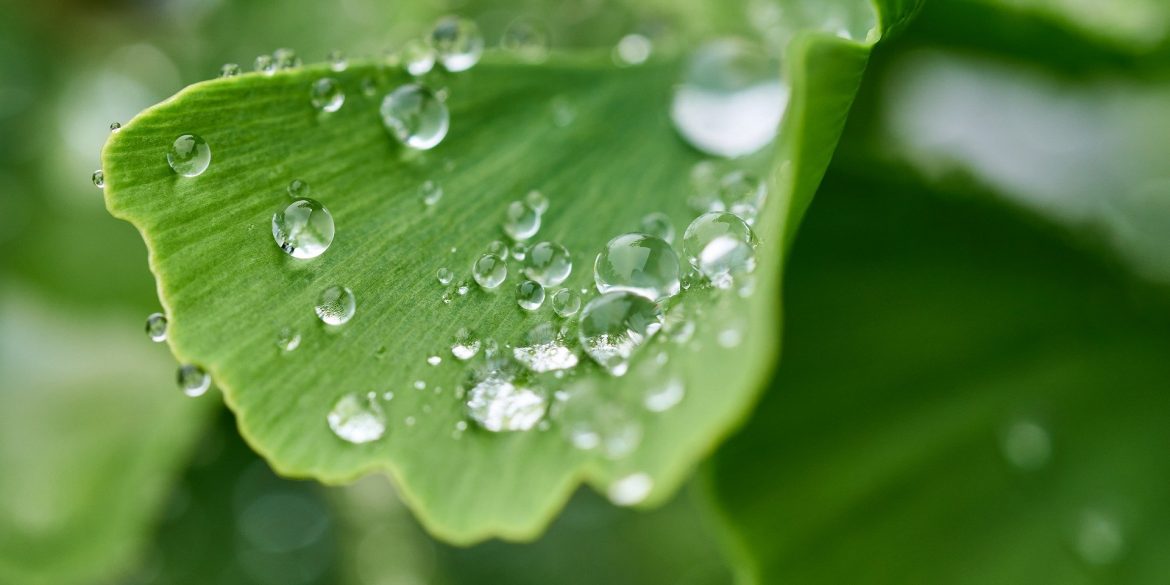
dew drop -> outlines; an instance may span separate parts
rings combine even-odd
[[[440,356],[436,355],[432,355],[427,358],[427,363],[432,366],[437,366],[441,364],[442,360]]]
[[[265,75],[273,75],[277,69],[276,61],[269,55],[258,55],[254,62],[254,71],[259,72]]]
[[[314,81],[310,87],[310,102],[313,108],[325,112],[335,112],[341,108],[345,100],[345,94],[339,83],[333,78],[326,77]]]
[[[219,76],[221,78],[225,78],[236,77],[241,73],[241,69],[239,65],[235,63],[227,63],[220,67]]]
[[[185,177],[194,177],[200,175],[208,168],[211,158],[211,152],[209,146],[204,139],[196,135],[190,134],[183,134],[174,141],[167,153],[167,161],[171,168],[178,174]]]
[[[429,150],[439,144],[447,134],[449,123],[449,113],[447,108],[428,87],[417,84],[407,84],[396,89],[384,98],[380,108],[380,112],[384,125],[392,135],[409,148],[420,150]]]
[[[531,208],[535,209],[538,213],[543,215],[549,209],[549,200],[543,193],[537,190],[533,190],[528,192],[525,196],[524,202],[528,204]]]
[[[756,218],[766,199],[766,188],[764,183],[753,175],[740,171],[733,171],[722,178],[719,187],[719,197],[724,208],[728,211],[744,220],[749,226],[754,224]]]
[[[299,179],[294,179],[288,184],[287,191],[290,197],[294,199],[300,199],[307,198],[311,193],[311,186],[306,182]]]
[[[645,36],[638,34],[630,34],[621,38],[614,49],[613,56],[614,62],[620,66],[628,66],[639,65],[643,63],[649,58],[653,47],[651,41]]]
[[[492,254],[484,254],[473,264],[472,269],[473,277],[480,286],[485,289],[495,289],[504,281],[507,275],[507,268],[505,260],[499,256]]]
[[[515,360],[530,370],[537,373],[566,370],[575,367],[579,361],[575,352],[568,347],[563,337],[554,329],[550,323],[543,323],[535,327],[526,335],[524,345],[513,348],[513,356]]]
[[[509,255],[509,251],[507,246],[504,242],[497,240],[490,242],[486,249],[487,253],[496,255],[502,258],[507,258]]]
[[[653,482],[650,476],[644,473],[634,473],[621,478],[613,482],[607,489],[607,495],[611,502],[619,506],[631,506],[642,503],[652,490]]]
[[[168,322],[165,316],[161,313],[153,313],[146,318],[145,331],[151,341],[158,343],[167,340],[167,328]]]
[[[481,377],[468,392],[466,405],[469,416],[484,429],[493,432],[516,431],[527,431],[533,428],[545,415],[547,408],[546,399],[541,392],[517,381],[513,376],[501,371],[492,371]]]
[[[186,395],[190,397],[197,397],[203,395],[210,388],[211,380],[209,374],[199,366],[191,364],[185,364],[180,367],[177,372],[177,382],[180,390]]]
[[[425,180],[420,186],[418,190],[419,195],[426,207],[431,207],[437,204],[444,194],[442,187],[432,180]]]
[[[364,76],[361,80],[360,85],[363,95],[367,97],[373,97],[377,94],[378,86],[374,78],[370,76]]]
[[[507,207],[503,230],[515,241],[527,240],[538,232],[541,225],[541,212],[526,202],[514,201]]]
[[[121,129],[121,125],[120,123],[115,121],[116,122],[111,122],[110,126],[109,124],[109,129],[112,133],[117,132]]]
[[[513,259],[523,261],[527,256],[529,249],[529,245],[524,242],[514,242],[510,249]]]
[[[301,61],[292,48],[280,48],[273,52],[273,59],[275,66],[279,69],[283,70],[295,68],[301,66]]]
[[[353,392],[345,395],[338,400],[327,416],[327,423],[336,436],[350,443],[361,444],[374,441],[382,437],[385,431],[385,415],[373,392],[363,397]]]
[[[477,24],[473,21],[466,19],[452,16],[448,16],[439,20],[432,31],[429,40],[444,68],[451,72],[460,72],[471,68],[478,62],[482,55],[484,48],[484,39]]]
[[[728,323],[719,332],[717,336],[717,341],[719,345],[725,348],[734,348],[739,346],[743,340],[743,331],[739,323]]]
[[[317,201],[310,199],[299,199],[273,215],[272,222],[272,232],[275,242],[280,249],[294,258],[303,259],[314,258],[324,253],[330,246],[334,238],[335,230],[333,218],[327,209]]]
[[[661,328],[664,318],[662,311],[654,302],[641,295],[626,291],[618,291],[604,294],[590,301],[581,312],[578,331],[581,345],[594,361],[616,376],[623,376],[628,369],[630,359],[636,349]]]
[[[685,394],[685,387],[681,379],[675,378],[671,378],[650,387],[644,396],[643,403],[647,410],[658,413],[667,411],[681,402]],[[668,355],[663,352],[663,356]]]
[[[677,255],[668,243],[661,238],[645,234],[631,233],[618,236],[609,241],[603,250],[596,258],[594,268],[594,279],[598,291],[604,293],[615,291],[629,291],[655,301],[674,296],[680,291],[679,262]]]
[[[445,267],[441,267],[436,272],[436,278],[441,285],[446,286],[450,284],[453,280],[455,275],[451,270]]]
[[[91,178],[93,183],[96,187],[100,189],[104,189],[105,183],[104,172],[100,169],[94,171]]]
[[[698,217],[689,225],[684,234],[684,251],[690,264],[714,284],[724,289],[731,285],[735,276],[752,272],[755,267],[755,252],[758,242],[753,231],[744,221],[734,214],[723,212],[710,212]]]
[[[434,49],[421,39],[412,39],[404,44],[400,52],[400,58],[404,67],[409,74],[416,77],[424,75],[430,72],[434,67],[436,60],[436,55]]]
[[[456,333],[451,349],[452,355],[462,361],[466,361],[472,358],[479,353],[481,346],[481,342],[466,328],[460,328]]]
[[[673,243],[675,236],[675,231],[673,223],[666,214],[659,212],[653,212],[643,217],[640,223],[640,230],[641,232],[661,239],[669,244]]]
[[[562,245],[552,242],[539,242],[528,251],[524,269],[524,274],[533,280],[545,286],[554,286],[560,284],[569,277],[572,269],[572,263],[569,251]]]
[[[551,298],[551,303],[553,311],[559,316],[565,318],[569,317],[577,313],[580,308],[581,302],[580,296],[575,292],[566,288],[561,288],[554,293]]]
[[[465,283],[461,283],[456,287],[456,291],[459,296],[465,296],[470,291],[469,286]]]
[[[331,69],[336,72],[343,72],[348,66],[348,60],[342,51],[336,49],[331,51],[327,55],[326,60],[329,64]]]
[[[549,39],[550,33],[544,22],[539,19],[532,17],[523,16],[511,22],[503,33],[500,44],[502,48],[514,54],[522,60],[534,63],[543,62],[547,57],[550,43]]]
[[[586,452],[597,452],[608,459],[617,460],[627,457],[635,451],[641,442],[643,431],[641,424],[625,407],[600,394],[596,386],[590,382],[580,381],[559,392],[553,412],[565,437],[573,447]]]
[[[1044,467],[1050,459],[1051,453],[1051,441],[1048,431],[1037,422],[1030,420],[1019,420],[1014,422],[1003,431],[1001,438],[1001,449],[1008,462],[1017,468],[1026,471],[1033,471]]]
[[[780,78],[780,66],[767,57],[766,52],[742,40],[726,39],[703,44],[691,57],[686,67],[680,84],[676,86],[671,105],[671,118],[678,133],[696,149],[707,154],[724,157],[739,157],[756,152],[771,142],[775,137],[787,105],[788,91]]]
[[[528,311],[535,311],[541,307],[545,298],[545,292],[544,288],[540,283],[529,280],[521,281],[517,286],[516,299],[520,307]]]
[[[276,339],[276,346],[282,352],[286,353],[294,351],[299,347],[302,339],[300,332],[290,327],[284,327],[279,330]]]
[[[354,294],[349,288],[337,285],[333,285],[323,290],[319,296],[315,307],[315,311],[319,319],[324,323],[328,325],[338,326],[347,323],[354,315],[356,306]]]

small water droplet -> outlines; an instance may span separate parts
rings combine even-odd
[[[1026,471],[1033,471],[1044,467],[1050,459],[1051,453],[1051,439],[1046,429],[1037,422],[1030,420],[1016,420],[1003,431],[1001,438],[1001,448],[1004,456],[1013,466]]]
[[[684,234],[684,251],[691,265],[714,284],[722,288],[728,288],[736,275],[753,272],[755,265],[755,252],[758,242],[754,233],[744,221],[734,214],[723,212],[710,212],[698,217],[689,225]]]
[[[413,416],[407,416],[404,420],[405,425],[409,427],[413,427],[416,423],[416,418]]]
[[[371,76],[364,76],[361,80],[360,85],[363,95],[367,97],[374,97],[377,93],[378,89],[378,85],[375,79]]]
[[[157,343],[167,340],[167,328],[168,322],[165,316],[161,313],[154,313],[148,316],[145,325],[145,330],[150,340]]]
[[[1078,553],[1085,562],[1092,565],[1101,566],[1115,563],[1123,556],[1126,546],[1124,533],[1116,518],[1110,514],[1097,510],[1086,510],[1081,515],[1075,538],[1075,547]]]
[[[492,254],[484,254],[474,263],[472,269],[473,277],[480,286],[485,289],[495,289],[504,281],[507,275],[507,268],[505,260],[499,256]]]
[[[529,311],[534,311],[540,308],[544,301],[545,297],[545,292],[544,288],[540,283],[529,280],[524,280],[517,285],[516,299],[520,307]]]
[[[100,169],[94,171],[91,178],[93,183],[96,187],[100,189],[104,189],[105,183],[104,172]]]
[[[754,224],[760,209],[762,209],[767,193],[765,184],[753,175],[740,171],[734,171],[724,176],[720,182],[719,189],[719,197],[723,208],[744,220],[749,226]]]
[[[300,332],[290,327],[283,327],[278,332],[276,340],[276,345],[281,352],[287,353],[296,350],[300,345],[302,338]]]
[[[743,340],[743,332],[739,323],[730,323],[720,330],[717,336],[717,341],[719,345],[725,348],[734,348],[739,346]]]
[[[643,403],[647,410],[654,412],[666,412],[681,402],[685,394],[685,387],[681,379],[671,377],[657,384],[651,385],[644,396]],[[660,355],[669,355],[664,352]]]
[[[288,184],[287,191],[290,197],[297,199],[307,198],[311,193],[311,186],[306,182],[299,179],[294,179]]]
[[[292,69],[301,66],[301,61],[292,48],[280,48],[273,52],[273,60],[276,67],[282,70]]]
[[[550,43],[549,38],[550,34],[547,25],[541,20],[535,17],[523,16],[512,21],[505,30],[502,36],[500,44],[502,48],[513,53],[522,60],[534,63],[543,62],[547,57]]]
[[[614,62],[620,66],[628,66],[639,65],[645,62],[649,57],[653,48],[652,42],[645,36],[638,34],[629,34],[620,39],[613,52],[613,56]]]
[[[444,193],[442,188],[439,184],[432,180],[425,180],[420,186],[418,190],[419,195],[425,206],[430,207],[436,205],[442,197]]]
[[[385,401],[392,401],[394,397],[395,396],[393,391],[385,391],[382,395],[382,399]]]
[[[496,255],[506,259],[509,255],[509,251],[508,247],[504,242],[497,240],[490,242],[486,249],[487,253]]]
[[[570,369],[578,365],[578,357],[567,345],[562,335],[558,334],[550,323],[543,323],[530,330],[526,336],[524,345],[513,348],[513,357],[520,363],[533,372],[540,373]]]
[[[333,219],[329,211],[317,201],[310,199],[299,199],[273,215],[272,222],[272,232],[276,245],[287,254],[297,259],[309,259],[322,255],[330,246],[336,233]]]
[[[197,135],[189,134],[183,134],[174,141],[167,153],[167,161],[171,168],[178,174],[185,177],[194,177],[200,175],[208,168],[211,158],[211,151],[206,141]]]
[[[333,285],[323,290],[319,296],[315,307],[315,311],[319,319],[324,323],[328,325],[338,326],[346,323],[355,315],[356,304],[354,294],[349,288],[337,285]]]
[[[510,248],[513,259],[523,261],[527,256],[529,249],[529,245],[524,242],[514,242]]]
[[[477,24],[473,21],[466,19],[452,16],[448,16],[439,20],[432,31],[429,40],[444,68],[451,72],[459,72],[469,69],[477,63],[482,55],[484,48],[484,39]]]
[[[413,384],[414,389],[421,391],[426,389],[426,382],[422,380],[416,380]]]
[[[538,213],[543,215],[549,209],[549,200],[543,193],[537,190],[532,190],[527,193],[524,200],[531,208],[535,209]]]
[[[436,278],[441,285],[446,286],[452,282],[455,276],[451,270],[445,267],[441,267],[436,272]]]
[[[418,84],[406,84],[396,89],[384,98],[380,108],[380,113],[384,124],[391,134],[407,147],[419,150],[428,150],[438,145],[447,134],[449,123],[449,113],[445,104],[437,98],[429,88]]]
[[[342,51],[335,49],[328,53],[326,59],[329,64],[331,69],[336,72],[343,72],[348,66],[348,60]]]
[[[345,94],[339,83],[333,78],[326,77],[314,81],[310,87],[310,102],[313,108],[325,112],[335,112],[341,108],[345,100]]]
[[[117,132],[121,129],[121,125],[120,123],[115,121],[116,122],[112,122],[109,126],[110,131],[113,133],[113,132]]]
[[[277,65],[274,59],[269,55],[263,54],[258,56],[257,56],[254,62],[254,71],[259,72],[265,75],[273,75],[277,69]]]
[[[542,392],[519,381],[509,374],[501,371],[492,371],[479,378],[468,392],[466,405],[469,416],[484,429],[493,432],[516,431],[527,431],[533,428],[544,416],[547,409],[547,402]]]
[[[327,416],[327,423],[336,436],[350,443],[357,444],[372,442],[382,437],[385,431],[385,415],[381,407],[376,400],[374,392],[364,396],[353,393],[345,395],[337,401]]]
[[[222,65],[219,71],[219,78],[228,78],[237,76],[241,73],[241,69],[239,65],[235,63],[227,63]]]
[[[672,222],[666,214],[659,212],[653,212],[643,217],[640,223],[640,230],[641,232],[661,239],[669,244],[673,243],[675,236],[675,230]]]
[[[461,432],[466,431],[468,427],[467,422],[462,420],[456,422],[454,426],[455,430]]]
[[[594,277],[597,290],[603,293],[614,291],[629,291],[655,301],[676,295],[680,291],[679,262],[677,255],[668,243],[660,238],[645,234],[631,233],[618,236],[610,240],[595,260]]]
[[[644,473],[634,473],[621,478],[613,482],[607,489],[607,495],[611,502],[619,506],[631,506],[642,503],[652,490],[653,482],[650,476]]]
[[[788,91],[780,78],[781,67],[767,56],[766,51],[739,39],[725,39],[704,44],[692,55],[674,92],[670,112],[675,128],[684,139],[699,151],[712,155],[733,158],[754,153],[774,140],[788,102]]]
[[[531,279],[545,286],[553,286],[558,285],[568,278],[572,269],[572,263],[569,251],[562,245],[552,242],[541,242],[532,247],[528,252],[524,270],[525,275]]]
[[[427,358],[427,363],[432,366],[437,366],[441,364],[442,360],[441,356],[436,355],[432,355]]]
[[[541,224],[541,213],[536,209],[526,202],[514,201],[507,208],[503,229],[513,240],[518,241],[527,240],[538,232]]]
[[[424,41],[420,39],[411,39],[404,44],[399,53],[399,57],[404,67],[409,74],[416,77],[429,73],[434,67],[436,60],[435,50]]]
[[[554,124],[558,127],[563,128],[570,126],[575,121],[577,113],[576,108],[572,101],[567,97],[562,95],[558,95],[553,98],[550,103],[550,108]]]
[[[210,388],[211,380],[209,374],[199,366],[191,364],[185,364],[178,369],[177,376],[177,382],[180,390],[186,395],[190,397],[197,397],[203,395]]]
[[[465,283],[461,283],[456,287],[456,291],[459,296],[465,296],[470,290],[469,286]]]
[[[573,291],[566,288],[561,288],[552,295],[551,302],[553,311],[559,316],[565,318],[569,317],[577,313],[580,308],[581,302],[580,296]]]
[[[456,333],[451,348],[451,352],[453,356],[462,361],[466,361],[477,355],[481,347],[481,342],[476,336],[466,328],[459,328]]]
[[[627,291],[619,291],[604,294],[590,301],[581,312],[578,331],[581,345],[594,361],[616,376],[623,376],[628,368],[630,359],[636,349],[661,328],[664,318],[662,311],[655,303],[643,296]]]

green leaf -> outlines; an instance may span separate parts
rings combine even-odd
[[[1164,447],[1170,440],[1170,404],[1163,393],[1170,374],[1170,315],[1163,291],[1150,289],[1068,244],[1063,235],[974,201],[938,198],[911,185],[888,181],[847,182],[829,180],[804,228],[788,277],[786,360],[750,423],[721,449],[710,465],[710,484],[750,583],[976,583],[1151,583],[1166,575],[1167,513],[1165,490],[1170,474]]]
[[[76,313],[40,299],[35,293],[8,283],[0,292],[4,298],[0,320],[0,370],[5,374],[0,390],[0,583],[20,585],[83,583],[113,577],[137,556],[148,525],[159,511],[174,474],[181,468],[213,402],[194,403],[174,389],[170,359],[143,336],[139,317],[115,312],[110,320]]]
[[[445,293],[433,276],[443,266],[470,283],[469,266],[491,240],[498,239],[505,206],[531,189],[541,189],[553,203],[536,240],[559,241],[572,251],[575,265],[569,288],[591,287],[592,257],[612,236],[637,229],[640,217],[654,211],[668,213],[680,233],[694,215],[687,207],[689,170],[701,157],[677,139],[665,113],[678,62],[669,55],[636,68],[615,69],[606,56],[555,57],[542,65],[518,65],[493,54],[470,72],[429,80],[448,88],[452,125],[445,142],[429,153],[403,153],[386,133],[376,112],[381,95],[407,79],[399,72],[360,62],[341,74],[316,66],[270,76],[249,75],[197,84],[135,118],[110,140],[103,154],[108,209],[142,231],[171,325],[170,347],[181,361],[201,364],[214,375],[246,438],[281,474],[341,483],[375,469],[390,473],[427,528],[460,544],[491,536],[526,538],[537,534],[581,479],[601,489],[630,472],[647,473],[654,483],[646,505],[665,501],[693,466],[750,408],[776,354],[780,269],[785,247],[831,156],[866,62],[869,45],[819,34],[799,36],[789,49],[787,71],[794,90],[769,177],[771,196],[757,226],[761,263],[754,295],[713,305],[704,293],[687,293],[677,311],[704,311],[692,345],[658,345],[687,389],[687,398],[667,415],[636,414],[644,432],[639,450],[622,461],[592,459],[573,449],[554,430],[497,436],[474,429],[455,440],[451,432],[465,411],[452,391],[466,380],[467,368],[449,357],[448,347],[460,326],[503,344],[518,344],[531,326],[554,319],[546,306],[538,315],[521,312],[512,298],[518,265],[498,292]],[[276,248],[269,232],[270,217],[289,203],[284,187],[293,179],[306,180],[337,221],[337,237],[326,255],[308,262],[293,261]],[[330,433],[325,415],[345,393],[388,392],[396,396],[384,406],[389,421],[386,438],[366,445],[349,445]],[[165,151],[184,132],[202,136],[212,148],[211,168],[195,179],[179,178],[166,166]],[[317,294],[334,283],[352,288],[357,297],[357,316],[337,332],[325,331],[312,314]],[[338,78],[348,97],[340,112],[321,116],[308,105],[308,85],[325,74]],[[637,373],[613,379],[586,365],[581,375],[601,382],[605,394],[636,402],[647,382]],[[298,351],[282,356],[273,343],[282,327],[295,327],[305,336]],[[445,194],[435,209],[424,209],[417,192],[425,179],[439,183]],[[554,126],[549,104],[566,98],[577,114],[568,128]],[[728,323],[742,328],[742,346],[722,349],[715,338]],[[892,25],[909,14],[911,4],[892,3],[882,22]],[[378,97],[366,97],[359,88],[367,75],[379,80]],[[760,173],[770,162],[759,156],[741,165]],[[441,367],[427,365],[430,354],[445,357]],[[411,389],[415,380],[426,382],[426,392]]]

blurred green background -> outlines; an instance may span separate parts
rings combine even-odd
[[[340,489],[279,479],[243,445],[216,395],[192,402],[173,390],[173,359],[141,333],[143,318],[159,308],[143,245],[132,227],[109,217],[90,179],[110,127],[233,61],[248,69],[253,57],[287,45],[312,62],[337,47],[354,57],[377,55],[426,29],[436,16],[455,11],[477,18],[491,44],[516,16],[537,14],[548,21],[554,48],[609,47],[627,31],[645,31],[667,52],[682,39],[750,29],[767,0],[739,3],[612,0],[471,2],[303,2],[200,0],[7,3],[0,24],[0,388],[0,583],[346,583],[379,585],[437,583],[731,583],[737,574],[778,582],[1154,583],[1166,580],[1170,428],[1165,287],[1170,278],[1170,9],[1164,1],[934,0],[900,37],[879,47],[842,145],[793,252],[785,362],[754,419],[674,502],[649,514],[616,509],[591,492],[582,491],[539,542],[451,548],[426,537],[380,477]],[[1039,556],[1010,565],[1047,566],[1050,571],[986,570],[1007,554],[988,545],[1003,538]],[[1002,475],[1020,466],[1041,470],[1017,481]],[[1033,354],[1056,356],[1037,374]],[[963,527],[963,539],[939,526],[953,520]],[[858,480],[892,468],[889,481]],[[734,543],[725,557],[720,535]]]

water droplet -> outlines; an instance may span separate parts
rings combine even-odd
[[[726,39],[704,44],[691,56],[680,84],[675,88],[670,111],[675,128],[683,138],[695,148],[707,154],[725,157],[740,157],[757,151],[774,140],[787,105],[788,91],[780,78],[780,65],[769,58],[766,52],[742,40]]]
[[[598,291],[604,293],[615,291],[629,291],[656,301],[676,295],[680,291],[679,262],[677,255],[668,243],[660,238],[645,234],[631,233],[618,236],[609,241],[601,253],[597,256],[594,267],[594,279]]]
[[[1096,510],[1087,510],[1081,515],[1075,539],[1075,548],[1085,562],[1090,564],[1099,566],[1112,564],[1119,560],[1125,552],[1125,537],[1119,523],[1112,515]]]
[[[280,48],[273,52],[273,60],[277,68],[282,70],[295,68],[301,66],[301,61],[292,48]]]
[[[437,366],[441,364],[442,360],[440,356],[436,355],[432,355],[427,358],[427,363],[432,366]]]
[[[393,391],[385,391],[382,395],[382,399],[385,401],[389,401],[393,400],[394,396],[395,396]]]
[[[568,278],[572,269],[572,263],[569,251],[563,246],[557,243],[549,242],[541,242],[532,247],[528,252],[524,270],[524,274],[534,281],[546,286],[553,286],[558,285]]]
[[[324,77],[313,82],[310,88],[310,102],[313,108],[325,112],[335,112],[341,108],[345,100],[345,94],[339,83],[334,78]]]
[[[516,296],[517,302],[521,308],[530,311],[534,311],[540,308],[544,301],[545,297],[545,291],[543,286],[539,283],[529,280],[525,280],[518,284]]]
[[[262,73],[265,75],[271,75],[275,73],[277,69],[277,65],[274,59],[269,55],[258,55],[254,62],[254,71]]]
[[[577,114],[575,105],[566,96],[558,95],[553,98],[550,102],[550,108],[554,124],[558,127],[563,128],[570,126],[575,120]]]
[[[454,341],[451,347],[451,352],[453,356],[462,361],[466,361],[477,355],[480,350],[481,342],[466,328],[460,328],[455,335]]]
[[[541,212],[525,202],[513,201],[507,208],[503,229],[513,240],[520,241],[527,240],[538,232],[541,224]]]
[[[537,190],[532,190],[527,193],[524,200],[531,208],[535,209],[538,213],[543,215],[549,209],[549,200],[543,193]]]
[[[235,63],[227,63],[220,67],[219,77],[226,78],[238,76],[241,72],[241,69],[239,65]]]
[[[523,261],[527,256],[529,249],[529,245],[524,242],[514,242],[510,248],[513,259]]]
[[[644,396],[643,403],[647,410],[654,412],[665,412],[680,403],[685,394],[685,387],[681,379],[671,377],[657,385],[651,385]],[[663,352],[663,356],[669,355]]]
[[[455,275],[451,270],[445,267],[440,267],[436,272],[436,278],[440,284],[445,286],[450,284],[453,280]]]
[[[543,418],[547,409],[546,399],[541,392],[518,381],[510,374],[500,371],[492,371],[480,377],[468,392],[466,406],[470,417],[486,430],[493,432],[530,430]]]
[[[725,348],[734,348],[739,346],[743,340],[743,332],[740,323],[730,323],[720,330],[717,336],[717,341],[719,345]]]
[[[360,85],[363,95],[367,97],[373,97],[377,94],[378,88],[377,82],[375,80],[372,76],[364,76],[361,80]]]
[[[300,332],[290,327],[282,327],[276,336],[276,345],[281,352],[287,353],[296,350],[300,345],[302,338]]]
[[[208,144],[201,137],[191,134],[183,134],[176,139],[167,153],[167,161],[171,168],[180,175],[186,177],[194,177],[200,175],[208,168],[211,158],[211,152]]]
[[[673,243],[675,236],[675,230],[672,222],[666,214],[659,212],[653,212],[643,217],[640,223],[640,230],[641,232],[661,239],[669,244]]]
[[[524,345],[513,348],[513,357],[520,363],[533,372],[540,373],[570,369],[578,365],[578,357],[567,345],[563,337],[557,333],[550,323],[543,323],[533,328],[526,336]]]
[[[429,207],[435,205],[442,197],[444,193],[442,187],[432,180],[425,180],[420,186],[418,190],[420,197],[425,205]]]
[[[753,175],[740,171],[733,171],[725,176],[720,182],[719,189],[719,196],[724,208],[745,221],[749,226],[754,224],[756,218],[766,199],[766,187],[764,183]]]
[[[633,473],[613,482],[607,489],[607,495],[611,502],[619,506],[630,506],[638,504],[645,500],[653,488],[653,482],[650,476],[644,473]]]
[[[404,424],[409,427],[413,427],[416,423],[416,420],[414,416],[407,416],[404,420]]]
[[[324,253],[331,245],[335,232],[334,220],[328,210],[317,201],[310,199],[299,199],[273,215],[272,222],[272,232],[275,242],[280,249],[294,258],[303,259],[314,258]]]
[[[486,249],[487,253],[496,255],[502,258],[508,258],[509,252],[507,245],[504,242],[497,240],[490,242]]]
[[[459,296],[465,296],[470,291],[469,286],[465,283],[461,283],[457,286],[456,291]]]
[[[689,225],[684,234],[684,251],[691,265],[714,284],[722,288],[728,288],[736,275],[749,273],[755,269],[755,252],[758,242],[754,233],[744,221],[734,214],[723,212],[710,212],[698,217]]]
[[[314,310],[321,321],[328,325],[338,326],[347,323],[354,315],[356,306],[354,294],[349,288],[337,285],[333,285],[323,290],[319,297]]]
[[[210,388],[211,380],[210,376],[201,367],[191,364],[181,365],[176,375],[179,388],[184,394],[190,397],[197,397],[203,395]]]
[[[604,457],[614,460],[625,458],[634,452],[641,442],[643,431],[640,422],[624,407],[611,399],[601,395],[596,385],[588,381],[579,381],[558,394],[552,415],[558,420],[565,437],[574,448],[589,452],[598,452]]]
[[[145,325],[145,330],[150,340],[157,343],[167,340],[167,328],[168,322],[165,316],[161,313],[154,313],[148,316]]]
[[[636,349],[661,328],[664,318],[662,311],[654,302],[641,295],[626,291],[619,291],[604,294],[590,301],[581,312],[578,331],[581,344],[592,359],[616,376],[624,375],[628,369],[629,361]]]
[[[290,197],[294,199],[300,199],[307,198],[311,192],[311,186],[306,182],[299,179],[294,179],[288,184],[287,191]]]
[[[104,189],[105,183],[104,172],[100,169],[94,171],[91,178],[93,183],[96,187],[100,189]]]
[[[553,311],[559,316],[565,318],[569,317],[577,313],[580,308],[581,302],[580,296],[573,291],[566,288],[561,288],[552,295],[551,302]]]
[[[339,399],[327,416],[327,423],[336,436],[350,443],[359,444],[371,442],[381,438],[385,431],[385,415],[373,392],[363,396],[351,392]]]
[[[1051,440],[1049,434],[1045,428],[1033,420],[1019,420],[1014,422],[1003,431],[1001,438],[1001,448],[1004,456],[1013,466],[1026,471],[1033,471],[1044,467],[1050,459],[1051,453]]]
[[[484,39],[477,24],[473,21],[458,17],[450,16],[441,19],[437,22],[429,38],[431,44],[444,68],[451,72],[459,72],[469,69],[477,63],[482,55],[484,48]]]
[[[343,52],[339,50],[335,49],[328,53],[326,59],[333,71],[338,72],[344,71],[348,66],[348,61]]]
[[[404,67],[410,75],[417,77],[429,73],[434,67],[436,60],[436,55],[434,49],[421,39],[412,39],[404,44],[400,51],[400,58]]]
[[[652,42],[646,37],[639,34],[630,34],[621,38],[614,49],[613,56],[614,62],[620,66],[626,66],[639,65],[645,62],[649,57],[652,51]]]
[[[426,385],[425,381],[421,380],[418,380],[414,381],[413,386],[415,389],[420,391],[425,390],[426,386]]]
[[[485,289],[494,289],[500,285],[505,279],[507,275],[507,268],[505,260],[499,256],[492,254],[483,254],[473,265],[472,270],[473,276],[477,283]]]
[[[113,133],[113,132],[117,132],[121,129],[121,125],[120,123],[115,121],[116,122],[112,122],[109,126],[110,131]]]
[[[522,16],[511,22],[503,33],[500,44],[502,48],[513,53],[522,60],[535,63],[544,61],[547,57],[550,45],[548,28],[542,20],[534,17]]]
[[[441,102],[429,88],[418,84],[407,84],[396,89],[384,98],[380,108],[380,113],[385,126],[393,136],[409,148],[421,150],[428,150],[439,144],[447,134],[449,123],[449,113],[446,105]]]

